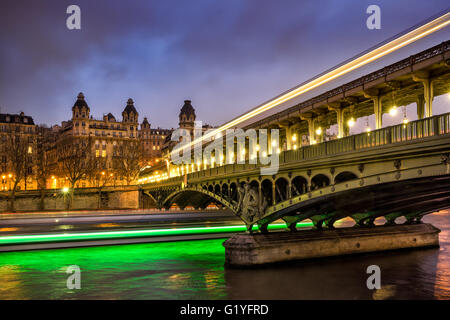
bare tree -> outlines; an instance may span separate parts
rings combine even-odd
[[[66,140],[59,144],[57,152],[59,165],[60,165],[61,175],[67,179],[70,185],[70,200],[68,206],[70,208],[73,201],[73,195],[76,184],[82,179],[87,178],[92,169],[93,162],[92,159],[92,142],[91,138],[80,138],[68,137]]]
[[[46,185],[48,180],[51,176],[51,163],[49,157],[48,151],[51,147],[52,142],[50,132],[46,127],[37,127],[36,150],[36,155],[35,160],[36,164],[35,168],[35,175],[37,183],[37,187],[40,192],[40,210],[45,210],[44,205],[45,193]]]
[[[10,192],[10,209],[13,213],[15,210],[15,199],[17,187],[20,182],[25,178],[28,170],[30,157],[28,153],[29,149],[28,140],[26,136],[18,134],[11,134],[7,137],[6,144],[6,152],[8,167],[8,171],[12,174],[11,179],[13,183]]]
[[[101,208],[101,203],[102,189],[113,181],[114,175],[112,171],[107,169],[108,159],[105,157],[96,157],[92,156],[90,160],[91,162],[90,166],[90,170],[87,174],[87,177],[91,185],[92,186],[98,189],[98,208]]]
[[[86,176],[90,183],[90,185],[97,188],[101,188],[107,185],[110,180],[110,176],[106,173],[109,173],[107,169],[107,158],[101,157],[97,157],[91,156],[89,160],[91,162],[89,165],[89,171]]]
[[[120,176],[125,178],[127,186],[136,180],[139,174],[141,166],[140,167],[141,160],[143,155],[141,146],[139,142],[134,140],[127,140],[129,141],[124,141],[115,146],[113,158],[113,165],[116,171]]]

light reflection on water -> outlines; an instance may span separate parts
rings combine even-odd
[[[6,253],[0,254],[0,299],[227,299],[435,299],[450,299],[450,236],[449,211],[425,216],[424,221],[433,224],[442,230],[440,234],[440,248],[379,253],[292,263],[255,269],[230,269],[223,266],[224,258],[223,239],[211,240],[144,244]],[[366,267],[372,264],[380,265],[382,288],[374,292],[366,289]],[[81,267],[81,290],[70,290],[66,288],[66,267],[74,264]]]

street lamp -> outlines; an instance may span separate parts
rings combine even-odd
[[[348,121],[347,123],[349,127],[353,127],[355,123],[355,121],[353,117],[351,117]]]
[[[315,132],[316,132],[317,135],[321,135],[322,133],[322,128],[320,127],[318,127]]]
[[[62,188],[63,196],[63,198],[66,209],[69,209],[69,205],[65,203],[68,201],[66,200],[68,192],[69,192],[69,188],[65,186],[65,187]]]

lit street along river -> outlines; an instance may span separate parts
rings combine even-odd
[[[224,256],[223,239],[141,244],[4,253],[0,253],[0,299],[390,299],[435,299],[450,299],[450,214],[447,210],[424,217],[426,221],[443,230],[440,234],[440,248],[435,248],[360,255],[291,263],[254,269],[230,269],[224,267]],[[382,289],[374,291],[368,290],[366,286],[366,267],[373,264],[380,266]],[[81,290],[66,289],[66,267],[77,264],[81,269]]]

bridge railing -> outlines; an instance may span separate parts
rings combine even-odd
[[[446,134],[450,133],[450,113],[440,115],[411,122],[410,122],[363,133],[300,148],[296,150],[286,151],[280,154],[280,163],[287,163],[311,159],[324,156],[329,156],[351,151],[355,151],[369,148],[379,146],[425,138],[437,135]]]
[[[374,147],[421,139],[437,135],[450,134],[450,112],[432,117],[380,129],[369,132],[363,133],[300,148],[296,150],[284,151],[279,154],[279,163],[284,164],[340,154],[346,152],[357,151]],[[231,164],[194,172],[188,174],[188,180],[206,178],[219,175],[229,175],[234,173],[257,169],[260,164]],[[184,180],[183,177],[174,177],[164,181],[164,184],[180,183]]]

